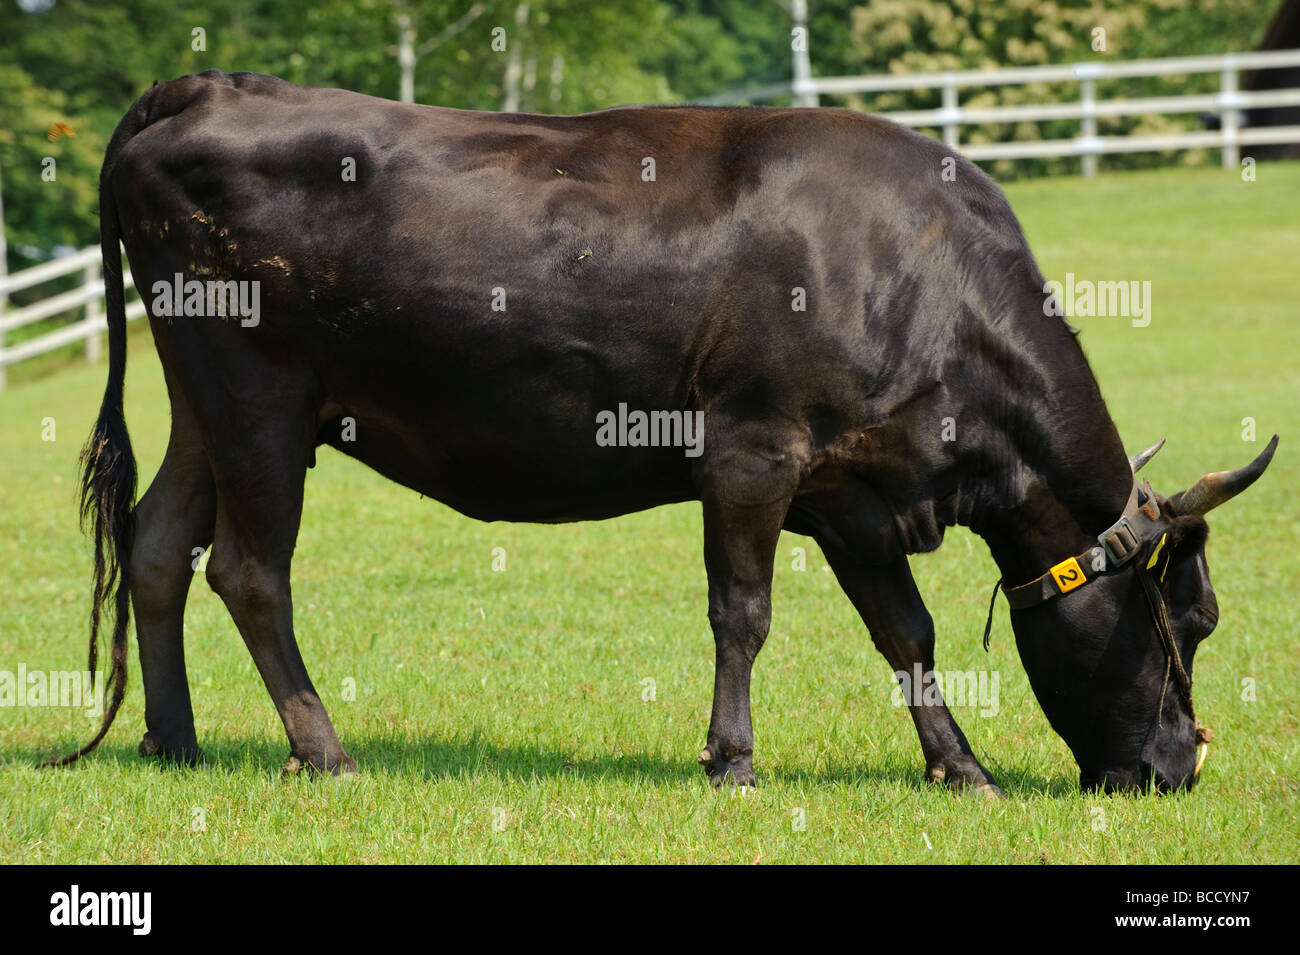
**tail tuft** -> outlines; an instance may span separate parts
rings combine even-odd
[[[82,471],[80,507],[83,528],[90,534],[94,547],[93,592],[88,657],[92,681],[96,679],[101,625],[105,618],[105,603],[111,595],[111,663],[104,691],[109,699],[101,726],[93,739],[79,750],[41,765],[68,765],[96,748],[106,735],[120,707],[126,688],[127,629],[130,615],[130,575],[129,560],[137,479],[136,465],[126,425],[123,401],[126,360],[126,319],[120,247],[121,231],[110,183],[112,168],[124,143],[144,125],[145,94],[122,121],[110,142],[100,177],[101,243],[108,329],[109,361],[108,379],[96,424],[82,451],[80,461]]]

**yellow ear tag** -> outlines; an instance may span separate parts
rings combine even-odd
[[[1061,593],[1066,593],[1080,586],[1086,582],[1086,577],[1075,557],[1071,557],[1050,568],[1049,573],[1057,585]]]
[[[1153,551],[1146,565],[1147,570],[1154,568],[1158,560],[1162,548],[1166,540],[1167,534],[1163,534]]]

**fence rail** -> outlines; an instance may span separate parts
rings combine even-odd
[[[747,104],[789,95],[794,102],[815,103],[820,95],[941,89],[943,105],[936,109],[880,112],[903,126],[941,128],[944,142],[973,159],[1016,159],[1070,156],[1081,156],[1084,176],[1095,176],[1099,154],[1171,150],[1201,147],[1220,148],[1225,169],[1239,165],[1241,145],[1300,143],[1300,125],[1241,127],[1241,109],[1300,106],[1300,87],[1243,92],[1238,89],[1238,72],[1300,66],[1300,49],[1123,61],[1082,62],[1073,64],[908,74],[809,78],[720,94],[697,101],[703,105]],[[1215,94],[1097,100],[1096,85],[1099,80],[1139,77],[1188,75],[1219,72],[1221,89]],[[1080,122],[1080,136],[1070,139],[963,145],[960,140],[961,127],[978,125],[1077,118]],[[1208,112],[1220,117],[1220,129],[1155,135],[1098,136],[1096,120],[1123,116]],[[964,88],[1078,82],[1078,100],[1027,105],[964,107],[959,104],[959,91]]]
[[[8,367],[61,347],[84,341],[87,361],[98,361],[101,353],[103,333],[107,331],[100,247],[91,246],[69,255],[0,278],[0,389],[5,386]],[[81,272],[82,284],[15,309],[6,307],[10,294]],[[81,310],[82,317],[76,321],[14,345],[5,345],[6,333],[39,321]],[[128,268],[123,277],[127,297],[126,316],[128,321],[145,316],[146,304],[139,299],[131,300],[135,291],[131,274]]]

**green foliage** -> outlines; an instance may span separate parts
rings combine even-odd
[[[0,10],[0,152],[12,269],[31,264],[24,251],[45,255],[55,244],[86,245],[97,240],[97,176],[104,146],[128,105],[154,82],[213,68],[274,74],[299,84],[342,87],[389,98],[398,97],[400,73],[396,57],[399,13],[409,13],[416,29],[415,47],[426,44],[467,11],[465,2],[401,3],[390,0],[146,0],[58,0],[44,13],[24,13],[10,0]],[[483,13],[460,32],[420,55],[414,72],[416,101],[465,108],[501,108],[508,52],[492,49],[492,29],[504,27],[509,42],[520,44],[523,71],[521,109],[544,112],[577,112],[630,102],[669,102],[681,99],[661,71],[641,66],[647,51],[669,48],[680,27],[659,0],[623,0],[609,5],[572,0],[531,0],[526,24],[517,26],[515,1],[485,0]],[[41,189],[39,159],[48,154],[59,159],[58,184]],[[66,122],[78,135],[52,144],[45,139],[50,122]]]
[[[6,214],[6,236],[21,262],[22,249],[44,250],[61,245],[81,246],[94,238],[86,224],[96,222],[98,173],[106,138],[65,92],[39,86],[30,74],[15,65],[0,62],[0,175]]]
[[[904,73],[1219,53],[1255,48],[1277,7],[1254,0],[1014,0],[994,4],[975,0],[874,0],[851,10],[852,64],[849,73]],[[1099,81],[1097,98],[1170,95],[1218,90],[1217,74]],[[1042,103],[1079,97],[1077,82],[996,87],[961,91],[961,105],[972,107]],[[1045,121],[964,128],[963,143],[1072,138],[1080,133],[1078,121]],[[1193,115],[1108,118],[1098,121],[1098,134],[1160,134],[1198,127],[1199,117]],[[939,107],[940,91],[904,91],[845,98],[845,106],[876,111]],[[1078,171],[1078,158],[1019,161],[1003,160],[988,165],[998,177]],[[1136,154],[1105,157],[1103,161],[1111,169],[1169,164],[1173,155]],[[1210,157],[1205,149],[1182,153],[1189,164],[1204,164]]]

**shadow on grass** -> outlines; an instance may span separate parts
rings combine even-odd
[[[704,785],[704,773],[689,756],[667,757],[659,753],[633,752],[596,757],[551,749],[499,745],[476,733],[465,738],[413,740],[401,737],[371,736],[344,741],[349,753],[358,763],[361,773],[380,773],[395,777],[431,780],[486,777],[520,780],[574,778],[592,782],[614,782],[679,789]],[[873,764],[831,763],[812,768],[788,763],[764,764],[760,753],[759,786],[791,788],[893,785],[930,793],[935,786],[923,779],[923,767],[885,758]],[[209,742],[204,748],[208,771],[229,775],[247,772],[278,773],[288,758],[287,742],[258,738]],[[1027,768],[1004,768],[994,773],[1005,795],[1011,798],[1042,796],[1060,798],[1078,794],[1077,784],[1060,777],[1046,777]],[[106,743],[80,761],[81,766],[103,761],[143,771],[167,771],[177,769],[138,755],[135,745]],[[1,768],[30,767],[57,754],[53,749],[34,746],[21,746],[0,751]]]

